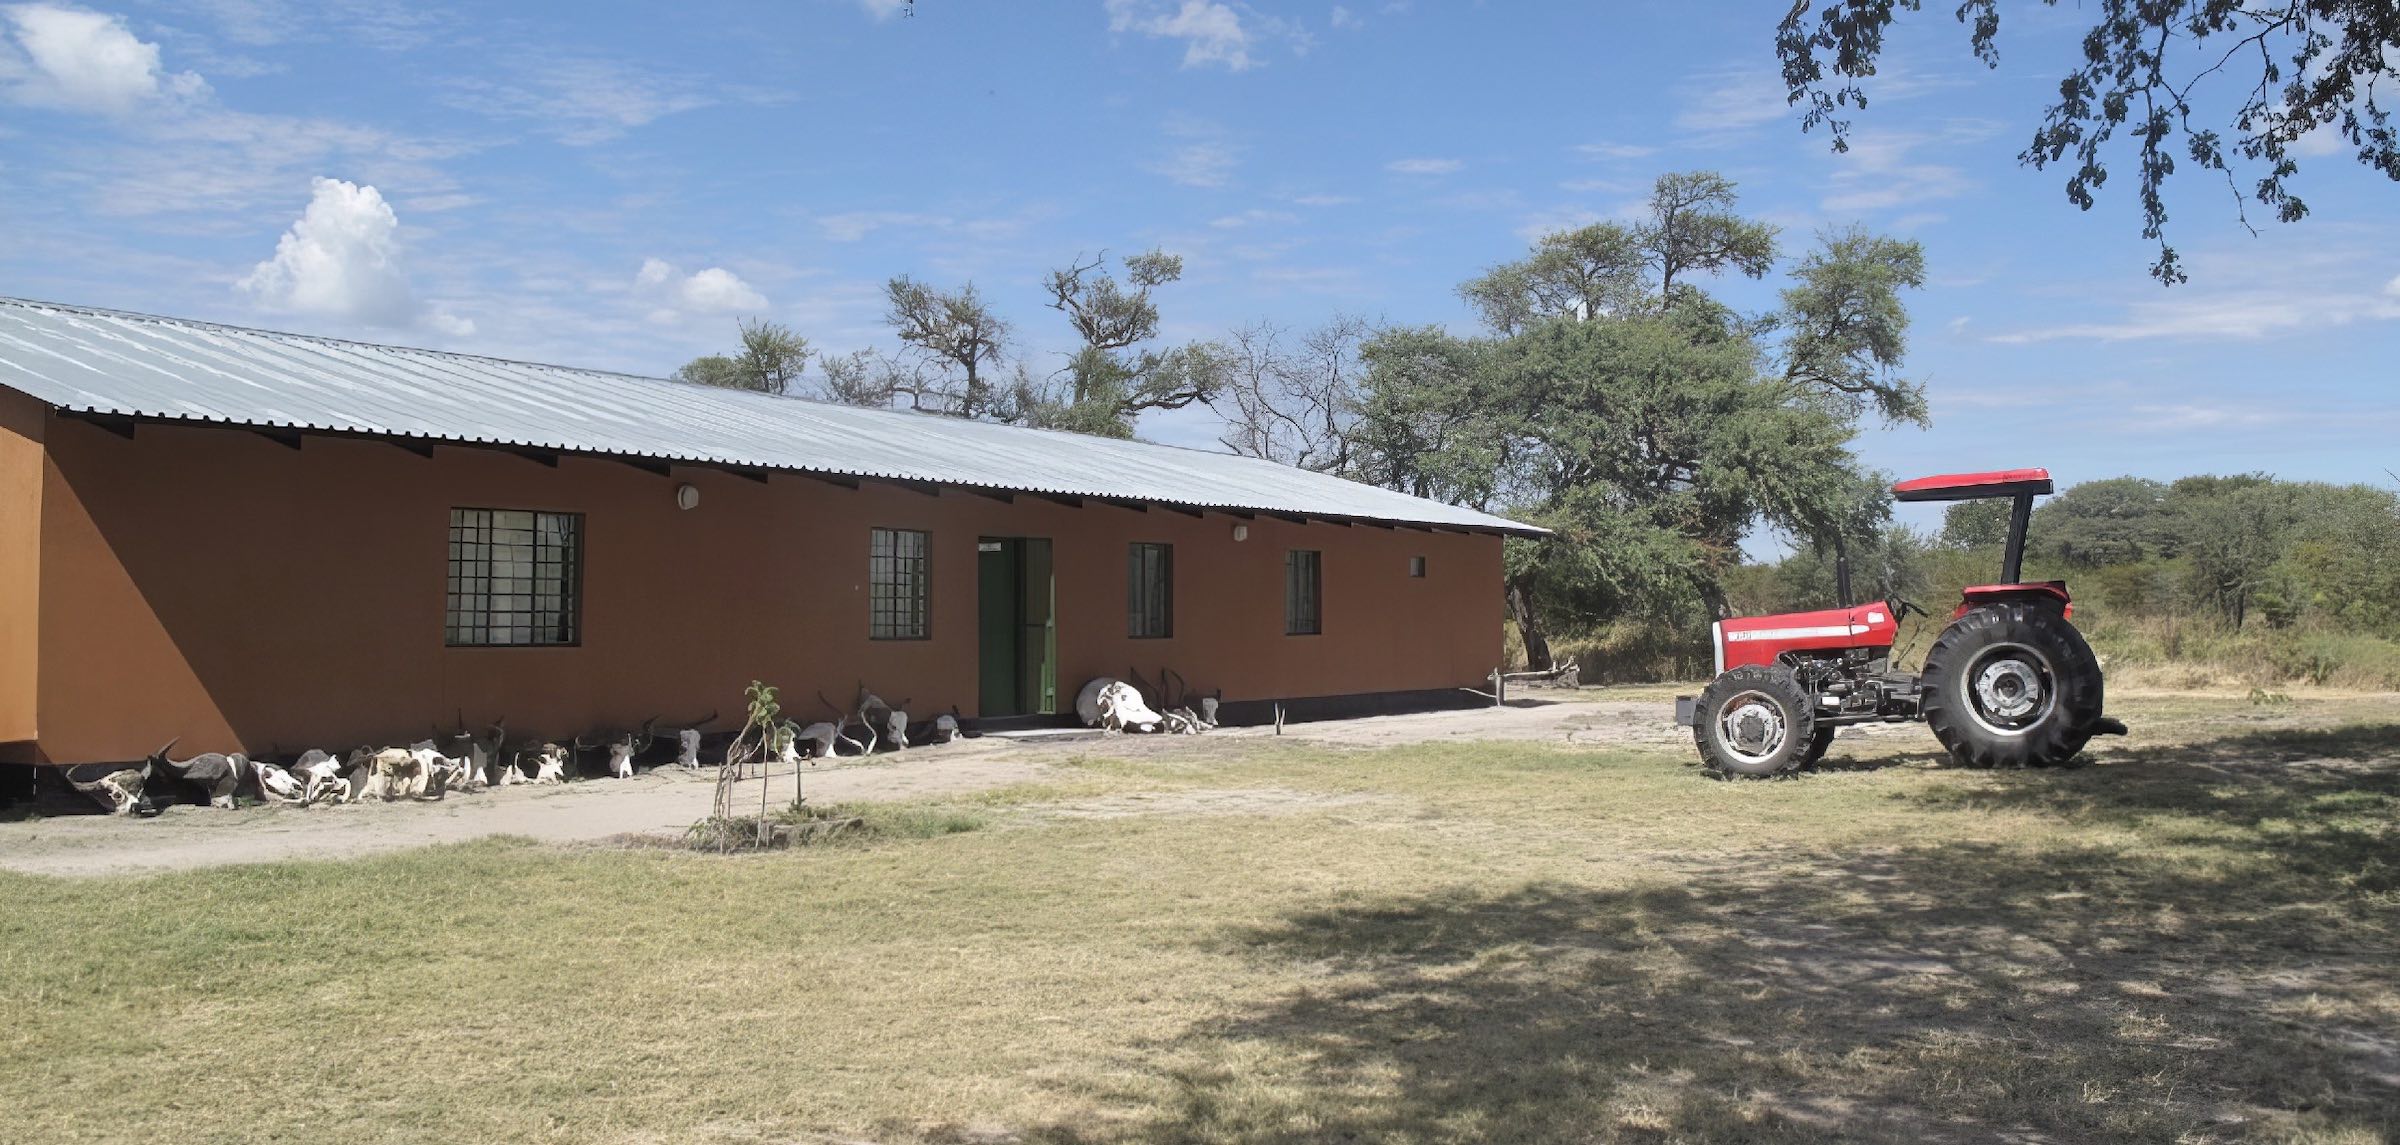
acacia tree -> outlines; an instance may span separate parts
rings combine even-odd
[[[971,418],[986,416],[994,410],[993,386],[987,374],[1004,360],[1011,328],[988,307],[971,282],[956,291],[940,291],[902,274],[886,283],[886,320],[902,343],[928,363],[938,381],[930,388],[919,386],[906,391],[921,409],[929,397],[938,402],[943,412]]]
[[[1525,259],[1496,266],[1460,287],[1460,292],[1494,333],[1510,336],[1543,319],[1564,318],[1579,320],[1651,312],[1701,296],[1677,293],[1692,290],[1691,277],[1732,272],[1758,279],[1772,267],[1776,252],[1777,228],[1739,217],[1735,184],[1712,172],[1664,174],[1655,181],[1644,221],[1628,224],[1605,222],[1542,236]]]
[[[2191,595],[2212,606],[2238,629],[2246,620],[2254,594],[2266,584],[2269,571],[2281,552],[2285,536],[2300,518],[2301,486],[2278,482],[2261,474],[2227,478],[2185,478],[2171,485],[2167,500],[2187,570],[2187,582]]]
[[[1739,562],[1743,535],[1764,524],[1817,543],[1876,536],[1889,514],[1882,482],[1861,467],[1847,446],[1868,410],[1894,422],[1923,422],[1922,390],[1900,374],[1908,316],[1900,292],[1923,281],[1922,252],[1913,244],[1852,231],[1828,233],[1800,264],[1777,312],[1745,319],[1709,296],[1700,283],[1710,274],[1764,275],[1775,260],[1775,230],[1736,215],[1732,184],[1705,172],[1660,178],[1646,219],[1547,235],[1524,260],[1495,267],[1461,289],[1492,329],[1489,338],[1460,339],[1435,329],[1382,330],[1360,349],[1368,383],[1352,446],[1356,476],[1408,492],[1510,513],[1553,530],[1551,537],[1506,547],[1507,604],[1535,667],[1550,667],[1549,632],[1633,614],[1671,623],[1726,613],[1722,575]]]
[[[780,395],[786,394],[799,379],[812,352],[807,339],[784,325],[767,320],[741,319],[739,323],[741,347],[735,355],[707,355],[692,360],[674,372],[677,380],[718,387],[744,389]]]
[[[2247,196],[2285,222],[2301,220],[2309,209],[2292,188],[2301,140],[2323,130],[2349,145],[2359,163],[2400,181],[2400,137],[2376,88],[2400,77],[2400,4],[2392,0],[2096,0],[2096,20],[2082,41],[2082,59],[2068,68],[2019,162],[2038,169],[2070,165],[2064,193],[2086,211],[2109,176],[2108,147],[2122,132],[2133,144],[2145,236],[2160,252],[2149,272],[2165,285],[2187,280],[2176,252],[2165,240],[2165,183],[2177,170],[2176,144],[2196,168],[2220,174],[2245,225],[2244,191],[2228,156],[2239,156],[2258,174]],[[1902,11],[1919,11],[1923,0],[1794,0],[1777,29],[1777,49],[1791,103],[1805,106],[1804,128],[1829,127],[1836,151],[1847,150],[1848,112],[1868,105],[1861,80],[1874,75],[1891,25]],[[1979,60],[1998,66],[1999,0],[1961,0],[1955,11]],[[2235,101],[2201,91],[2210,80],[2234,85]]]
[[[1436,326],[1382,328],[1360,346],[1366,394],[1351,433],[1354,478],[1424,498],[1489,510],[1500,490],[1499,472],[1505,440],[1499,421],[1478,405],[1478,386],[1495,341],[1456,337]]]
[[[885,321],[903,346],[891,355],[868,348],[842,356],[820,355],[823,378],[818,394],[828,400],[874,408],[888,408],[903,402],[911,409],[967,418],[1005,417],[1009,407],[989,376],[1005,359],[1011,327],[990,308],[972,284],[945,291],[900,274],[887,281]]]
[[[1784,336],[1779,349],[1783,377],[1824,399],[1829,408],[1854,420],[1871,409],[1886,423],[1931,424],[1921,384],[1901,375],[1909,321],[1901,290],[1921,288],[1925,278],[1923,250],[1916,242],[1882,237],[1856,227],[1821,234],[1819,248],[1805,256],[1792,272],[1795,284],[1782,292],[1782,310],[1768,317],[1766,329],[1780,329]]]
[[[1161,313],[1151,297],[1153,289],[1181,279],[1182,258],[1155,250],[1122,259],[1123,281],[1105,269],[1105,254],[1054,270],[1044,284],[1053,308],[1065,315],[1083,344],[1060,373],[1040,382],[1021,372],[1014,387],[1012,419],[1034,425],[1116,437],[1131,437],[1134,418],[1146,410],[1182,408],[1212,398],[1223,385],[1228,360],[1222,348],[1203,341],[1161,350],[1144,345],[1157,338]]]

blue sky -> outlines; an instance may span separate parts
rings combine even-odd
[[[893,0],[723,4],[395,5],[373,0],[188,0],[182,4],[0,5],[0,293],[655,374],[731,341],[737,315],[772,316],[834,351],[883,343],[876,290],[893,273],[979,285],[1017,325],[1028,362],[1047,369],[1067,343],[1064,319],[1040,304],[1039,276],[1077,253],[1165,248],[1187,257],[1187,280],[1160,292],[1171,338],[1204,338],[1262,317],[1304,328],[1337,313],[1472,328],[1453,287],[1546,229],[1630,213],[1657,172],[1713,168],[1739,182],[1746,210],[1781,225],[1795,255],[1818,228],[1855,222],[1925,243],[1932,282],[1913,297],[1912,371],[1929,382],[1934,428],[1870,431],[1863,454],[1895,475],[2042,463],[2064,478],[2265,470],[2296,478],[2383,482],[2400,461],[2400,190],[2319,142],[2301,185],[2312,219],[2244,231],[2221,179],[2178,178],[2171,227],[2195,281],[2168,291],[2150,281],[2127,166],[2087,214],[2066,203],[2057,178],[2013,163],[2089,15],[2072,8],[2010,7],[1997,72],[1975,64],[1955,23],[1927,12],[1898,34],[1847,156],[1802,131],[1781,99],[1768,4],[1237,3],[1232,0],[923,0],[912,18]],[[1214,441],[1210,415],[1197,410],[1145,420],[1143,435],[1187,445]],[[1736,306],[1770,306],[1773,280],[1720,284]]]

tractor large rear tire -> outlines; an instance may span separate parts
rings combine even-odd
[[[1725,672],[1712,681],[1699,700],[1694,728],[1695,739],[1707,768],[1722,777],[1770,777],[1800,768],[1813,741],[1813,699],[1790,670],[1779,667],[1747,666]]]
[[[2103,709],[2102,671],[2084,638],[2057,610],[2022,602],[1980,606],[1967,612],[1942,632],[1926,655],[1921,710],[1934,735],[1960,764],[1972,767],[2044,767],[2065,764],[2084,748]]]

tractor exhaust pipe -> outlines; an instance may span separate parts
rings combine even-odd
[[[1846,550],[1846,542],[1838,532],[1833,538],[1836,555],[1835,569],[1837,606],[1848,609],[1853,603],[1851,571]]]

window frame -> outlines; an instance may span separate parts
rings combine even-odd
[[[1319,636],[1324,632],[1323,555],[1322,550],[1288,549],[1285,562],[1285,636]],[[1302,574],[1303,567],[1307,570],[1304,583]]]
[[[879,526],[871,526],[869,541],[868,600],[870,641],[931,641],[931,591],[932,547],[930,530]],[[897,608],[887,608],[885,570],[880,561],[900,562],[892,567],[896,573],[907,561],[915,564],[913,609],[904,602]],[[885,631],[886,620],[895,616],[907,616],[914,621],[913,631]],[[904,536],[916,538],[916,552],[912,555],[899,551],[897,539]],[[886,537],[894,538],[894,549],[890,553],[880,551],[879,542]],[[892,586],[896,591],[900,586],[895,582]]]
[[[1172,639],[1174,634],[1174,545],[1166,542],[1133,541],[1128,543],[1127,634],[1129,639]],[[1154,586],[1144,574],[1154,570],[1157,574]],[[1149,630],[1146,622],[1156,617],[1156,630]],[[1151,589],[1155,589],[1155,600],[1150,599]],[[1153,561],[1145,563],[1145,557],[1155,557]]]
[[[464,649],[580,648],[585,630],[582,614],[588,535],[586,515],[579,511],[463,506],[449,508],[446,556],[444,647]],[[506,594],[533,602],[522,610],[500,611],[493,602],[504,597],[493,589],[494,582],[510,579],[494,575],[493,547],[498,514],[523,514],[529,518],[531,574],[527,592]],[[540,571],[545,562],[562,566],[556,590],[560,602],[555,612],[564,620],[568,639],[493,640],[493,630],[519,626],[494,624],[494,616],[530,616],[523,626],[536,638],[543,634]],[[546,521],[570,522],[564,556],[552,563],[542,560]],[[468,592],[470,562],[459,554],[461,543],[482,545],[481,593]],[[462,541],[460,529],[474,524],[460,520],[463,514],[484,514],[481,537]],[[466,623],[465,601],[479,597],[483,603],[479,624]],[[482,632],[481,639],[466,638],[463,633]]]
[[[1425,555],[1410,555],[1408,559],[1408,579],[1425,579],[1428,574],[1429,563]]]

